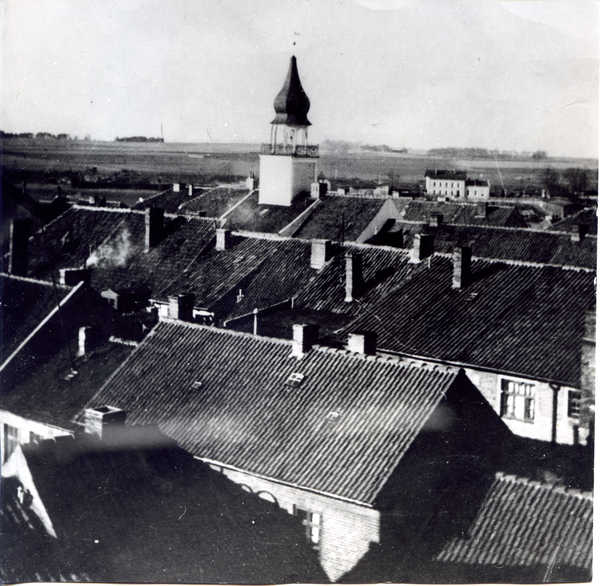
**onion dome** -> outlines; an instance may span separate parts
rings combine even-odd
[[[307,114],[310,108],[310,101],[301,84],[296,63],[296,58],[292,55],[288,74],[281,90],[276,97],[274,101],[274,108],[276,112],[276,116],[270,124],[278,124],[292,126],[307,126],[311,125],[307,118]]]

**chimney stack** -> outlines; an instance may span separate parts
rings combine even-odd
[[[588,231],[588,226],[584,224],[580,224],[572,226],[571,231],[571,241],[575,242],[579,242],[583,240]]]
[[[345,270],[346,277],[345,282],[345,290],[346,294],[345,299],[346,302],[351,302],[358,296],[363,283],[362,282],[362,255],[358,253],[347,252],[345,256],[346,265]]]
[[[319,326],[315,324],[293,324],[292,356],[300,358],[306,353],[317,343]]]
[[[84,326],[79,328],[78,339],[78,346],[77,357],[85,356],[88,353],[98,344],[100,332],[98,328],[93,326]]]
[[[118,436],[118,430],[122,428],[125,424],[127,414],[124,410],[109,406],[105,406],[94,408],[85,408],[85,421],[84,425],[86,434],[96,435],[103,440],[110,439],[116,435]]]
[[[15,219],[11,220],[10,229],[9,254],[9,261],[8,272],[13,275],[18,276],[27,276],[28,260],[28,241],[32,223],[30,219]]]
[[[487,219],[488,213],[488,203],[486,202],[481,202],[477,204],[476,217],[480,217],[486,219]]]
[[[313,182],[311,185],[311,199],[319,199],[326,196],[328,189],[327,183],[319,181],[320,182]]]
[[[458,288],[458,289],[466,287],[470,279],[471,269],[471,249],[467,247],[458,247],[454,249],[452,258],[453,265],[452,288]]]
[[[218,228],[216,231],[216,250],[222,251],[226,250],[230,247],[231,241],[231,231],[227,229],[223,228]]]
[[[82,268],[80,269],[76,269],[64,268],[60,270],[60,284],[68,286],[73,287],[77,285],[82,281],[87,284],[89,284],[91,276],[91,270]]]
[[[334,256],[334,246],[332,241],[326,240],[314,241],[311,244],[311,268],[318,269],[322,269],[327,262]]]
[[[432,227],[437,227],[443,224],[443,214],[435,213],[430,215],[430,220],[429,225]]]
[[[164,209],[160,208],[147,208],[145,211],[145,252],[147,252],[158,244],[162,236],[164,221]]]
[[[347,348],[351,352],[369,355],[374,355],[376,352],[376,344],[377,336],[375,332],[362,332],[360,333],[353,333],[349,334]]]
[[[181,294],[183,295],[169,296],[168,316],[169,318],[183,321],[192,322],[193,320],[194,294]]]
[[[430,234],[415,234],[413,242],[413,247],[411,251],[409,263],[417,263],[434,253],[434,236]]]

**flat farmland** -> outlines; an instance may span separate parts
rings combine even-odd
[[[49,183],[54,183],[56,177],[76,172],[104,176],[129,173],[132,179],[143,178],[155,183],[167,183],[178,180],[200,183],[216,180],[243,178],[252,172],[259,173],[259,144],[185,143],[141,143],[49,140],[9,138],[2,142],[2,167],[9,176],[31,176],[31,182],[43,183],[46,176]],[[471,178],[485,179],[498,186],[503,183],[509,189],[519,185],[539,183],[543,172],[550,167],[560,172],[570,167],[588,170],[589,187],[597,186],[598,161],[590,159],[571,159],[551,158],[541,161],[511,159],[507,160],[431,157],[423,154],[378,152],[358,150],[341,153],[322,151],[318,169],[326,178],[343,180],[356,178],[366,181],[392,181],[396,184],[421,182],[427,168],[466,170]]]

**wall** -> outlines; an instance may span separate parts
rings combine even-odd
[[[263,491],[275,497],[279,506],[292,514],[295,506],[321,515],[320,524],[320,537],[319,560],[328,577],[334,581],[353,568],[368,550],[371,542],[378,543],[380,538],[380,512],[368,507],[347,502],[253,476],[243,472],[213,465],[214,468],[222,472],[232,480],[251,489],[255,494]],[[263,492],[260,496],[267,497]]]
[[[439,195],[451,197],[465,197],[465,181],[463,180],[452,179],[448,180],[444,179],[443,180],[426,177],[426,191],[428,195]]]
[[[312,158],[300,158],[281,155],[260,155],[260,169],[259,204],[278,205],[287,206],[291,205],[292,199],[302,191],[311,192],[311,185],[316,179],[316,160]]]
[[[533,422],[521,421],[504,417],[503,420],[513,433],[523,437],[551,442],[553,438],[553,426],[554,396],[556,391],[556,424],[555,441],[561,444],[573,444],[577,442],[585,445],[588,431],[580,428],[578,438],[573,427],[578,425],[577,419],[568,417],[568,396],[569,390],[576,390],[572,387],[560,386],[555,392],[548,383],[517,377],[472,369],[465,369],[467,375],[498,414],[500,413],[501,378],[535,384],[535,413]]]
[[[20,444],[30,443],[31,439],[30,433],[36,434],[42,439],[47,439],[60,436],[70,435],[69,431],[64,429],[29,420],[23,418],[5,411],[0,411],[0,458],[3,464],[5,460],[5,425],[18,429],[18,440]]]

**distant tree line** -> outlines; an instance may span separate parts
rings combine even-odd
[[[72,137],[70,134],[62,133],[55,135],[47,132],[29,133],[13,133],[7,132],[0,130],[0,138],[4,138],[41,139],[46,140],[50,139],[55,140],[77,140],[77,137]]]
[[[429,149],[428,155],[434,157],[447,157],[499,159],[504,160],[517,159],[521,160],[526,159],[532,159],[536,161],[544,160],[548,158],[546,151],[537,151],[532,153],[528,151],[509,151],[491,150],[483,148],[458,148],[448,147],[444,148]]]
[[[130,137],[118,137],[114,140],[117,142],[137,142],[141,143],[148,142],[153,142],[155,143],[160,142],[164,142],[164,138],[153,137],[135,136]]]

